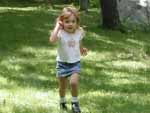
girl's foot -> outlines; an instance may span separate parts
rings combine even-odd
[[[67,110],[67,108],[66,103],[60,103],[60,109]]]
[[[78,102],[74,102],[73,104],[72,102],[72,109],[73,113],[81,113],[81,112]]]

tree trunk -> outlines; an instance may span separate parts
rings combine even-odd
[[[118,10],[117,9],[117,0],[100,0],[101,7],[102,19],[102,23],[103,27],[113,29],[118,27],[120,23]]]
[[[79,0],[80,8],[80,10],[86,11],[87,13],[88,9],[89,0]]]

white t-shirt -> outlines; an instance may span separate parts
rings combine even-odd
[[[57,37],[58,35],[58,43],[59,43],[58,45],[57,56],[56,60],[59,61],[63,62],[72,63],[79,61],[80,61],[80,41],[83,37],[84,33],[82,29],[80,28],[76,30],[75,33],[69,33],[63,30],[61,30],[59,31]]]

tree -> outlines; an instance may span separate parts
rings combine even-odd
[[[103,27],[107,28],[114,29],[118,27],[120,23],[118,10],[117,9],[117,0],[100,0],[101,7],[102,17],[102,23]]]
[[[80,8],[80,10],[86,11],[87,13],[88,10],[89,0],[79,0]]]

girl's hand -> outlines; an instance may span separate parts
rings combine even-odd
[[[59,36],[57,36],[60,29],[63,29],[63,22],[59,20],[57,20],[54,28],[49,39],[49,40],[51,43],[55,43],[57,41],[58,37]]]
[[[86,56],[87,54],[88,49],[86,48],[82,48],[84,47],[80,48],[80,52],[82,56]]]
[[[63,23],[61,21],[57,21],[55,27],[59,29],[63,29]]]
[[[61,28],[62,30],[64,26],[62,21],[60,21],[58,22]]]

